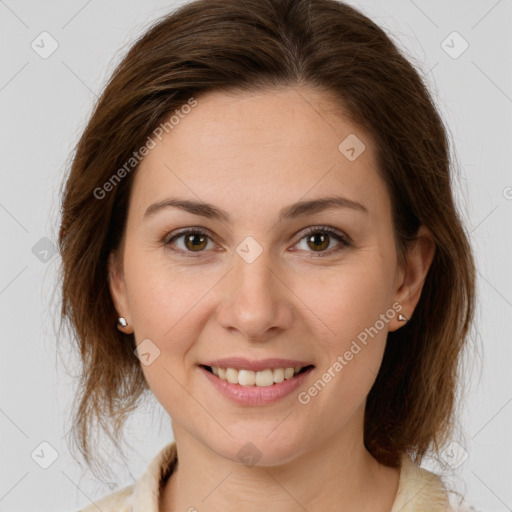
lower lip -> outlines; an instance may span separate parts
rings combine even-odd
[[[274,383],[273,385],[261,387],[257,386],[245,386],[238,384],[233,384],[221,379],[201,366],[199,368],[209,381],[224,395],[238,404],[251,406],[258,405],[264,405],[273,403],[290,394],[302,384],[304,380],[315,367],[311,367],[304,372],[297,375],[280,383]]]

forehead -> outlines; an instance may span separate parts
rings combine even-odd
[[[245,93],[210,92],[197,97],[197,104],[163,137],[142,161],[136,174],[133,186],[134,206],[141,208],[156,200],[178,195],[222,204],[223,209],[240,208],[254,211],[273,204],[283,204],[337,193],[361,202],[375,215],[389,208],[386,187],[376,171],[374,142],[361,129],[339,114],[340,106],[331,94],[311,88],[288,87],[279,89]]]

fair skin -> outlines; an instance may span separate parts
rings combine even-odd
[[[165,484],[160,500],[161,512],[196,510],[224,511],[342,511],[389,512],[396,497],[400,471],[379,464],[363,446],[364,404],[380,367],[388,333],[404,325],[395,314],[307,405],[299,402],[298,393],[308,389],[348,350],[359,334],[400,303],[403,315],[411,318],[436,248],[424,227],[404,266],[399,265],[394,242],[390,198],[384,183],[377,173],[373,142],[361,129],[328,110],[332,98],[312,88],[299,87],[232,96],[214,92],[198,98],[198,105],[144,158],[134,179],[125,234],[119,252],[110,259],[110,289],[117,312],[129,321],[123,332],[134,333],[137,344],[148,338],[161,352],[151,364],[142,367],[149,386],[171,418],[180,464]],[[315,366],[298,389],[273,403],[250,405],[237,404],[214,387],[199,365],[210,359],[240,356],[254,361],[274,357],[306,361]],[[335,207],[279,220],[279,212],[293,203],[337,195],[359,202],[368,210]],[[229,220],[209,218],[170,206],[144,215],[149,206],[172,197],[209,203],[229,214]],[[350,134],[356,134],[367,148],[352,162],[337,147]],[[183,236],[171,240],[181,228],[203,228],[208,234],[199,251]],[[237,253],[237,246],[250,235],[263,250],[250,264]],[[236,454],[249,442],[261,455],[253,466],[245,465]],[[320,227],[329,226],[352,241],[346,246]],[[328,237],[325,245],[304,233],[311,226]]]

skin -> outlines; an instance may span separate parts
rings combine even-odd
[[[436,248],[429,233],[423,226],[403,268],[399,265],[393,235],[390,197],[384,183],[377,173],[373,141],[360,128],[332,112],[334,97],[306,86],[231,96],[217,92],[198,97],[198,105],[142,160],[133,184],[126,229],[119,251],[110,258],[109,285],[117,312],[128,320],[127,333],[134,332],[137,344],[148,337],[160,350],[160,356],[142,370],[151,389],[170,417],[178,449],[179,466],[166,482],[160,498],[160,511],[171,512],[192,510],[231,511],[318,511],[329,510],[389,512],[396,497],[400,471],[378,464],[362,443],[365,402],[381,363],[388,333],[403,326],[396,314],[341,371],[306,406],[297,401],[297,391],[270,405],[239,406],[222,395],[205,377],[197,365],[210,359],[235,356],[257,359],[280,357],[309,361],[316,366],[298,391],[307,390],[351,345],[352,341],[398,301],[407,319],[413,313]],[[279,222],[278,211],[294,202],[339,194],[363,204],[369,212],[337,207]],[[144,218],[144,213],[151,204],[172,197],[205,201],[228,212],[231,221],[209,219],[171,206]],[[184,236],[164,245],[179,228],[204,228],[210,234],[199,253],[186,245]],[[347,247],[331,236],[328,245],[309,241],[305,228],[329,226],[352,239]],[[349,134],[356,134],[367,148],[352,162],[337,147]],[[250,264],[235,251],[247,236],[252,236],[264,251]],[[257,447],[262,456],[252,468],[243,464],[236,454],[248,441]]]

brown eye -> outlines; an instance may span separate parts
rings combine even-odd
[[[308,229],[297,245],[300,250],[309,253],[309,257],[321,257],[334,255],[351,245],[351,241],[347,236],[335,229],[327,226],[321,227],[313,227]],[[303,248],[300,244],[304,244]]]
[[[185,255],[188,253],[198,253],[207,252],[207,249],[211,248],[215,245],[211,238],[207,233],[197,229],[188,229],[171,237],[164,241],[164,245],[176,252],[182,253]],[[207,246],[210,242],[211,246]]]
[[[185,235],[185,246],[192,251],[200,251],[206,247],[207,243],[208,237],[200,233],[193,233],[191,234]]]
[[[316,251],[317,250],[322,251],[326,249],[329,245],[330,235],[320,232],[318,232],[308,236],[308,246]]]

